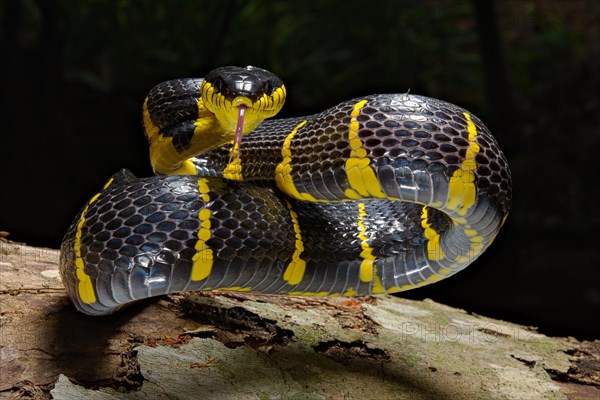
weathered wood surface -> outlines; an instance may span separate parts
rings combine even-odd
[[[429,301],[412,301],[389,296],[377,297],[321,299],[229,293],[215,293],[168,296],[135,304],[112,316],[93,318],[78,314],[68,301],[58,275],[58,250],[31,247],[0,240],[0,398],[113,399],[504,399],[600,399],[600,342],[579,342],[573,339],[549,338],[528,328],[471,314]]]

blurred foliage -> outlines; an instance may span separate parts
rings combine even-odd
[[[296,108],[317,110],[349,96],[365,94],[366,90],[381,92],[412,90],[469,104],[480,103],[483,90],[476,29],[471,2],[450,0],[417,2],[410,0],[337,1],[212,0],[172,1],[148,0],[59,0],[54,2],[59,11],[57,25],[60,32],[64,79],[87,85],[100,92],[139,90],[164,79],[191,75],[200,76],[216,66],[252,64],[270,69],[279,74],[291,90],[290,100]],[[518,91],[532,91],[544,80],[551,80],[567,67],[575,65],[598,49],[598,26],[592,22],[598,14],[598,5],[587,1],[513,1],[498,2],[500,22],[506,43],[507,55]],[[40,1],[24,0],[22,47],[35,49],[41,39]]]
[[[3,109],[15,119],[5,119],[6,129],[14,129],[27,114],[29,92],[47,106],[42,110],[65,144],[64,151],[84,147],[80,132],[94,124],[102,136],[114,130],[113,148],[127,148],[130,154],[139,143],[116,134],[136,126],[142,97],[157,82],[178,77],[201,76],[218,65],[257,65],[274,71],[286,82],[289,95],[282,117],[316,112],[347,98],[378,92],[412,92],[440,98],[462,105],[487,120],[509,154],[519,195],[542,192],[551,178],[566,189],[555,202],[542,203],[540,215],[515,207],[516,218],[530,226],[597,226],[600,217],[590,217],[594,202],[572,201],[589,189],[600,196],[598,187],[589,188],[594,164],[592,151],[578,153],[583,165],[568,164],[563,152],[575,143],[584,148],[598,147],[599,134],[588,134],[597,129],[600,44],[600,2],[580,0],[505,0],[496,2],[497,20],[477,21],[471,0],[373,0],[369,1],[223,0],[7,0],[0,9],[1,39],[5,54],[9,54],[2,66],[4,84]],[[498,24],[505,63],[500,69],[508,75],[506,91],[512,93],[510,116],[486,102],[486,79],[491,79],[482,62],[478,24]],[[104,157],[93,154],[86,154],[92,164],[109,171],[124,162],[116,157],[103,168]],[[555,169],[541,171],[527,166],[544,163],[554,159]],[[558,210],[571,209],[568,217],[558,215]],[[537,149],[533,158],[525,150]],[[520,181],[530,186],[518,188]],[[133,161],[126,166],[136,169]]]
[[[600,2],[580,0],[497,0],[497,21],[478,21],[482,24],[499,24],[509,81],[506,91],[514,92],[514,113],[522,113],[524,118],[503,115],[486,101],[485,69],[482,64],[477,25],[472,1],[438,0],[305,1],[287,0],[16,0],[3,2],[0,8],[1,42],[7,55],[2,65],[4,85],[3,110],[14,108],[14,121],[6,120],[7,129],[13,129],[27,113],[27,93],[34,93],[46,106],[47,119],[55,119],[55,129],[62,129],[61,137],[80,141],[81,124],[95,123],[116,131],[130,128],[118,120],[128,114],[137,115],[144,94],[157,82],[177,77],[201,76],[218,65],[257,65],[274,71],[286,82],[289,94],[282,116],[314,113],[345,99],[375,92],[411,92],[442,98],[464,106],[488,121],[510,154],[517,184],[520,171],[531,182],[530,174],[540,176],[537,170],[525,168],[533,159],[520,156],[519,148],[537,148],[539,154],[564,163],[563,151],[577,141],[584,148],[598,146],[598,136],[586,133],[598,128],[598,61],[600,53]],[[548,204],[541,218],[525,211],[521,217],[532,225],[568,224],[574,228],[582,224],[599,223],[596,218],[589,219],[591,203],[584,207],[565,196],[559,208],[571,208],[576,218],[556,217],[556,205]],[[580,197],[590,178],[592,152],[579,155],[589,167],[573,175],[573,165],[560,165],[549,177],[565,183]],[[509,120],[519,121],[511,133],[500,122]],[[564,134],[577,122],[579,130]],[[538,179],[539,191],[546,180]]]
[[[61,35],[65,79],[87,85],[101,92],[147,88],[149,82],[190,75],[198,76],[219,65],[258,65],[272,70],[280,75],[292,90],[290,99],[300,107],[317,109],[352,95],[365,94],[363,90],[390,91],[420,90],[435,95],[455,92],[474,99],[481,93],[476,37],[469,2],[462,1],[421,3],[407,0],[360,2],[321,1],[209,0],[192,1],[96,0],[81,1],[63,0],[57,2]],[[40,40],[40,13],[36,1],[29,0],[24,2],[27,37],[23,37],[23,46],[35,48],[36,37]]]
[[[226,65],[255,65],[275,71],[288,86],[288,99],[281,116],[295,116],[320,111],[343,100],[372,93],[409,91],[446,100],[467,108],[486,121],[507,152],[515,184],[514,208],[499,240],[482,258],[486,266],[480,281],[470,282],[480,269],[473,267],[461,274],[462,289],[448,280],[417,292],[434,298],[446,288],[456,298],[472,296],[476,311],[507,307],[506,288],[510,287],[516,313],[526,304],[532,311],[525,323],[545,318],[552,323],[560,309],[573,326],[588,317],[590,308],[600,309],[599,271],[600,216],[597,153],[600,143],[600,0],[495,0],[496,16],[479,21],[473,4],[489,0],[311,0],[7,0],[0,3],[0,108],[3,132],[0,147],[0,174],[10,196],[0,196],[0,230],[9,230],[13,239],[57,247],[76,209],[100,187],[109,174],[125,166],[142,175],[151,174],[139,116],[143,97],[156,82],[179,77],[202,76],[214,67]],[[498,55],[505,65],[487,66],[481,40],[486,24],[497,24],[501,45]],[[493,106],[490,98],[510,98],[510,107]],[[492,90],[489,83],[495,79],[507,85]],[[42,194],[44,212],[31,212],[39,209]]]

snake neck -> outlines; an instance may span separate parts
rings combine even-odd
[[[150,143],[150,161],[155,173],[167,175],[195,175],[195,169],[189,159],[194,156],[223,145],[233,139],[233,133],[224,127],[216,117],[214,113],[208,111],[199,99],[197,106],[197,117],[195,121],[166,128],[162,128],[153,122],[150,116],[146,99],[143,116],[146,135]]]
[[[195,169],[195,174],[199,176],[223,178],[230,180],[252,182],[259,185],[275,183],[275,175],[277,167],[282,161],[282,150],[286,139],[297,125],[314,116],[303,117],[265,120],[249,135],[245,137],[242,144],[238,149],[230,145],[216,148],[190,160]]]
[[[173,126],[162,127],[154,122],[148,109],[148,98],[144,104],[143,119],[146,135],[150,143],[150,161],[155,173],[165,175],[197,175],[198,171],[193,163],[192,158],[233,142],[236,129],[237,107],[222,108],[216,113],[208,110],[200,97],[195,106],[197,110],[196,118],[192,120],[187,120]],[[247,108],[243,129],[244,136],[253,131],[266,117],[258,110]]]

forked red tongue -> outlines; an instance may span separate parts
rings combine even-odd
[[[240,146],[242,141],[244,124],[246,110],[247,106],[241,105],[237,107],[239,109],[236,129],[235,133],[233,147],[234,145],[234,151],[236,154]]]

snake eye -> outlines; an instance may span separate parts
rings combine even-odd
[[[270,96],[272,94],[274,90],[273,83],[270,81],[266,81],[263,85],[263,89],[264,93]]]
[[[217,93],[222,91],[225,85],[225,84],[222,78],[218,77],[219,78],[216,78],[212,84],[213,87],[215,92],[217,92]]]

